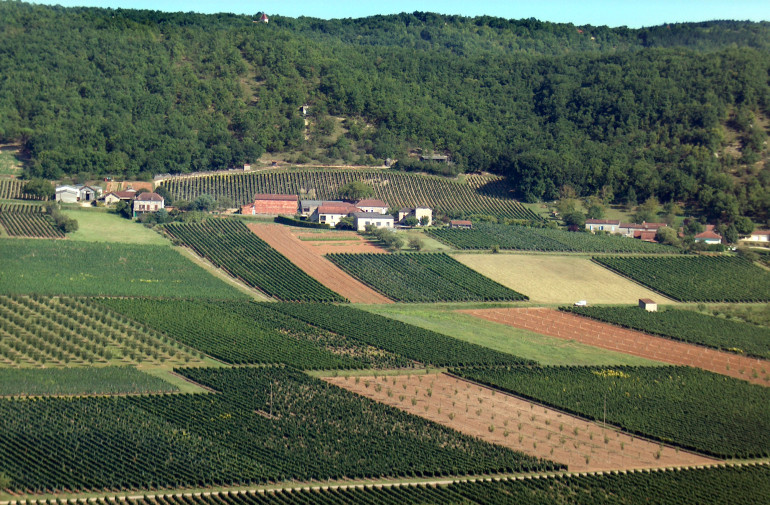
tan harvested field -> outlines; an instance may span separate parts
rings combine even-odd
[[[304,245],[322,255],[330,253],[386,253],[387,251],[380,247],[353,231],[331,231],[309,232],[305,230],[297,228],[293,228],[289,231],[295,236],[302,241]]]
[[[444,374],[424,375],[409,375],[370,377],[330,377],[323,380],[361,395],[433,421],[466,434],[534,456],[566,464],[571,471],[615,470],[709,464],[715,460],[627,435],[616,430],[507,394]]]
[[[770,387],[770,361],[752,358],[638,332],[576,315],[546,308],[496,308],[490,309],[460,310],[477,317],[546,335],[633,355],[675,365],[690,366]]]
[[[589,257],[569,256],[514,254],[452,254],[455,259],[486,276],[514,290],[527,295],[533,302],[548,303],[573,303],[579,300],[586,300],[592,304],[613,303],[636,303],[639,298],[650,298],[662,301],[662,296],[592,262]],[[675,303],[667,300],[666,303]]]
[[[317,280],[325,286],[341,295],[354,303],[378,304],[393,303],[391,300],[352,277],[324,257],[322,253],[308,245],[293,234],[290,228],[275,224],[249,223],[248,228],[268,244],[286,257],[306,273]]]

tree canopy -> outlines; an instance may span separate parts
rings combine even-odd
[[[108,174],[129,177],[219,169],[254,161],[265,153],[294,152],[297,159],[370,164],[396,157],[403,168],[455,175],[458,171],[490,171],[509,177],[517,197],[530,201],[558,198],[561,186],[571,185],[579,196],[600,195],[609,202],[680,201],[704,210],[709,218],[731,223],[742,214],[762,223],[770,218],[770,168],[767,164],[767,123],[770,100],[770,24],[726,21],[668,25],[637,30],[482,17],[445,16],[421,12],[356,19],[326,20],[272,16],[269,24],[253,23],[252,16],[62,7],[0,1],[0,142],[19,142],[30,161],[26,175],[49,178],[80,174]],[[407,156],[417,150],[448,154],[455,165],[419,164]]]

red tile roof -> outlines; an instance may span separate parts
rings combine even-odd
[[[359,210],[355,205],[349,204],[344,204],[342,205],[338,204],[336,205],[323,205],[319,206],[317,210],[318,214],[348,214]]]
[[[468,220],[450,220],[450,225],[470,226],[472,226],[472,222]]]
[[[259,200],[280,201],[290,201],[297,202],[298,200],[298,195],[276,194],[255,194],[254,199],[255,201]]]
[[[715,232],[711,230],[707,230],[705,231],[700,233],[694,236],[695,239],[716,239],[721,240],[722,236]]]
[[[159,195],[156,193],[152,193],[144,192],[146,193],[141,193],[137,195],[135,200],[140,201],[164,201],[164,198]]]
[[[384,201],[376,199],[364,199],[359,201],[354,204],[358,207],[387,207],[387,205]]]
[[[616,220],[594,219],[587,219],[585,224],[598,224],[605,225],[603,224],[614,225],[620,225],[620,220]]]
[[[114,191],[109,193],[121,199],[132,199],[136,195],[136,191],[132,190],[130,190],[125,191]]]

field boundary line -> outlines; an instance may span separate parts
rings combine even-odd
[[[216,496],[271,494],[287,491],[306,491],[340,489],[344,490],[355,489],[404,488],[423,486],[446,486],[459,483],[514,481],[559,478],[577,478],[591,476],[611,475],[684,471],[712,468],[720,468],[770,465],[770,461],[763,459],[740,461],[722,461],[712,464],[654,467],[626,470],[571,471],[554,471],[538,473],[457,476],[441,479],[430,478],[409,480],[369,480],[365,482],[335,483],[322,484],[318,483],[296,483],[289,485],[223,488],[217,491],[206,490],[205,488],[183,489],[176,492],[133,494],[108,494],[97,496],[74,495],[68,498],[23,498],[0,501],[0,505],[51,505],[51,501],[59,499],[63,502],[95,503],[104,502],[122,502],[182,497]]]
[[[662,297],[667,300],[676,303],[687,303],[688,301],[684,300],[680,300],[672,297],[663,293],[658,290],[620,272],[613,268],[598,261],[595,256],[591,256],[590,261],[611,272],[621,277],[649,290],[654,292]],[[612,255],[606,255],[609,256],[614,256]]]

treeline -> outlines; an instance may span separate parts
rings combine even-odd
[[[52,7],[2,1],[0,11],[0,141],[21,143],[30,158],[29,175],[53,178],[66,174],[110,174],[130,177],[226,168],[254,160],[266,152],[296,152],[296,159],[368,164],[389,158],[403,160],[415,149],[449,155],[460,171],[493,171],[510,177],[518,197],[531,201],[557,198],[562,187],[569,186],[580,195],[600,194],[608,201],[631,203],[655,196],[662,202],[681,201],[727,223],[744,214],[762,223],[770,217],[770,171],[765,169],[770,60],[770,23],[722,22],[668,25],[637,30],[479,17],[471,18],[420,13],[342,20],[272,17],[269,24],[253,23],[257,16],[180,14],[145,11]],[[308,126],[299,107],[308,103]]]

